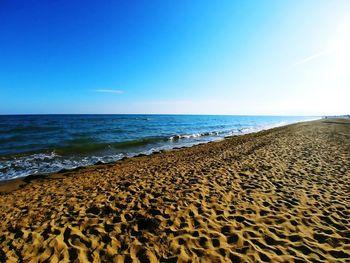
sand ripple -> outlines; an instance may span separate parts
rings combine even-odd
[[[125,160],[113,164],[96,166],[59,174],[25,183],[19,189],[0,194],[0,262],[56,262],[60,261],[83,262],[255,262],[350,262],[350,125],[317,121],[294,125],[199,146]]]

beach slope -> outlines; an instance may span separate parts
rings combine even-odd
[[[223,141],[123,160],[110,164],[93,166],[36,178],[30,178],[4,183],[0,186],[0,262],[32,261],[49,262],[67,261],[74,262],[190,262],[254,262],[258,261],[285,262],[349,262],[350,254],[350,121],[345,119],[326,119],[281,127],[257,133],[228,138]]]

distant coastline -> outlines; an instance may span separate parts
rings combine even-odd
[[[327,116],[326,116],[321,117],[325,119],[334,118],[350,118],[350,114],[346,115],[341,115]]]

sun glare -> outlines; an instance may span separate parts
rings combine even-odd
[[[335,66],[334,70],[336,70],[338,74],[342,74],[347,72],[350,67],[350,21],[348,20],[340,24],[335,34],[334,40],[332,42],[332,46],[331,50],[334,57]]]

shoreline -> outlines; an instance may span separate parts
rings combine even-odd
[[[292,124],[200,145],[144,156],[135,157],[107,164],[89,166],[72,171],[52,174],[44,178],[35,179],[11,191],[0,193],[0,259],[12,261],[29,261],[34,258],[39,261],[97,261],[120,262],[128,261],[155,262],[197,262],[201,260],[215,262],[297,261],[319,261],[346,262],[350,255],[350,194],[347,182],[350,176],[350,120],[322,119],[314,121]]]
[[[100,161],[94,164],[89,165],[85,166],[79,166],[72,169],[67,169],[63,168],[55,172],[41,173],[33,174],[2,180],[0,180],[0,192],[8,192],[6,185],[16,185],[38,179],[44,179],[51,176],[64,173],[77,171],[81,169],[103,165],[109,165],[118,162],[133,158],[136,158],[144,156],[150,156],[161,153],[165,152],[174,151],[182,149],[187,149],[202,145],[218,142],[229,139],[239,136],[244,136],[250,134],[255,134],[261,132],[272,130],[278,128],[296,124],[316,121],[322,119],[313,119],[311,120],[307,120],[301,121],[294,123],[290,123],[276,126],[274,125],[270,128],[264,128],[255,131],[227,136],[214,140],[206,142],[202,142],[195,144],[187,146],[176,147],[168,149],[163,149],[152,152],[148,154],[142,153],[142,152],[132,156],[128,157],[126,156],[120,159],[114,161],[108,162],[104,162],[106,163]]]

